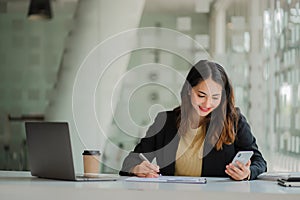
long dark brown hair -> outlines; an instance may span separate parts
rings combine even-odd
[[[191,103],[191,98],[190,94],[193,87],[205,80],[210,78],[214,81],[222,86],[221,102],[219,106],[203,119],[199,121],[199,125],[206,134],[206,139],[210,140],[217,150],[221,150],[224,143],[225,144],[230,144],[234,142],[238,116],[235,106],[235,103],[233,89],[229,79],[223,67],[217,63],[205,60],[201,60],[196,64],[192,67],[188,74],[185,82],[181,91],[181,98],[182,102],[180,107],[179,107],[174,110],[178,112],[177,122],[177,126],[180,136],[187,132],[190,125],[189,122],[192,116],[191,114],[194,108]]]

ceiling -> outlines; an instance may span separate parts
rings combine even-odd
[[[200,4],[200,7],[205,5],[209,5],[209,3],[213,1],[211,0],[171,0],[173,1],[167,0],[146,0],[144,11],[144,12],[149,13],[163,13],[190,14],[196,12],[196,5]]]

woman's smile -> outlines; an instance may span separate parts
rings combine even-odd
[[[199,109],[203,112],[209,112],[211,108],[206,108],[199,106]]]

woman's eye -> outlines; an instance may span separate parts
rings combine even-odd
[[[218,100],[220,98],[213,98],[213,100]]]
[[[202,95],[198,95],[198,97],[202,98],[206,97]]]

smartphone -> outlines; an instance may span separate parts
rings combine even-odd
[[[238,161],[245,165],[247,165],[245,164],[249,161],[253,154],[253,151],[239,151],[235,156],[233,160],[232,159],[232,164],[237,167],[236,161]]]
[[[283,178],[278,179],[277,182],[279,185],[287,187],[300,187],[300,177],[294,177],[296,178],[281,179]]]
[[[300,176],[299,175],[295,176],[291,175],[285,178],[279,178],[282,180],[290,182],[300,182]]]

